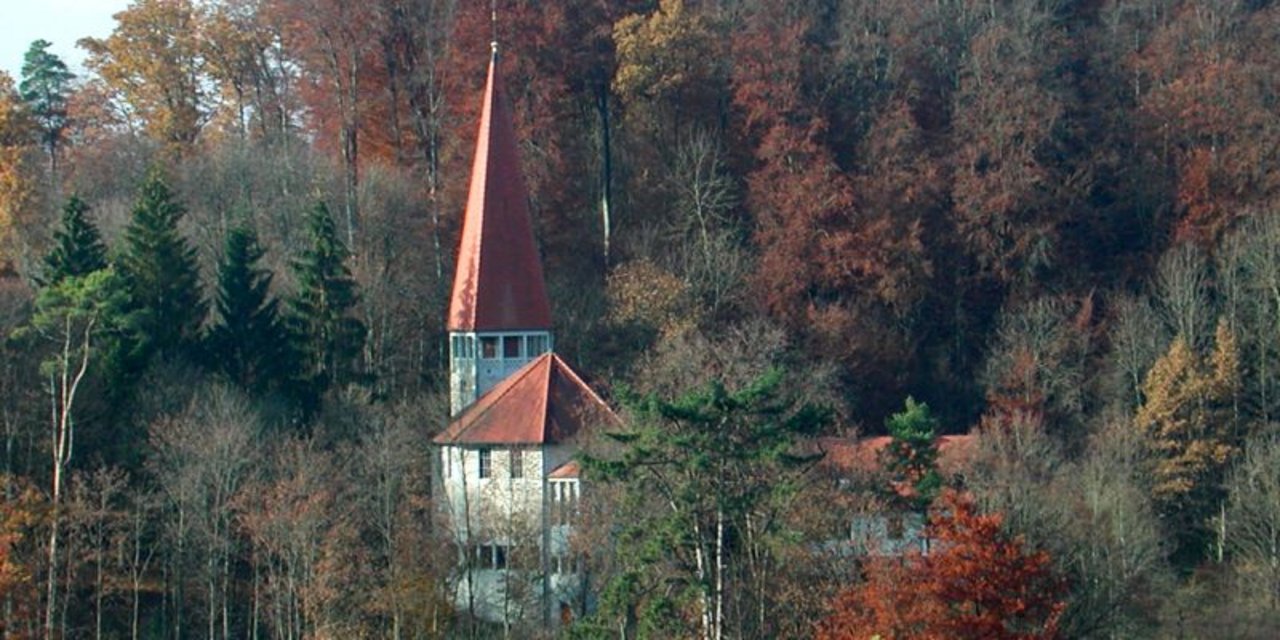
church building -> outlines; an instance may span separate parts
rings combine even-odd
[[[491,56],[447,322],[450,350],[451,422],[434,440],[439,456],[438,503],[460,553],[453,604],[460,613],[496,623],[555,625],[581,614],[586,606],[580,557],[570,548],[570,533],[581,491],[575,457],[577,440],[585,431],[619,420],[606,404],[554,351],[550,306],[530,215],[527,190],[521,170],[511,106],[503,89],[496,42]]]

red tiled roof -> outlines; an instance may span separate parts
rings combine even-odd
[[[841,471],[859,471],[868,472],[878,470],[880,463],[879,452],[892,441],[890,436],[878,436],[869,438],[857,439],[832,437],[819,439],[818,446],[827,453],[823,462]],[[938,437],[937,442],[939,470],[946,474],[952,474],[962,471],[972,458],[976,440],[972,434],[963,435],[946,435]]]
[[[592,389],[555,353],[547,353],[524,366],[493,388],[460,414],[433,442],[440,444],[544,444],[562,442],[582,430],[603,423],[617,424],[618,418]]]
[[[570,461],[554,469],[547,477],[551,479],[574,479],[579,477],[581,472],[581,467],[579,462],[575,461]]]
[[[446,328],[453,331],[475,331],[551,329],[550,309],[541,264],[535,243],[528,205],[528,195],[520,165],[511,108],[498,73],[496,50],[490,63],[452,294]]]

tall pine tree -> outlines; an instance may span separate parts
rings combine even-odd
[[[297,290],[289,301],[287,324],[293,349],[299,360],[297,381],[312,400],[334,385],[347,384],[358,380],[357,359],[363,346],[366,332],[365,326],[353,313],[358,300],[353,279],[346,264],[348,252],[338,235],[334,222],[326,205],[319,201],[311,211],[307,220],[308,245],[292,264]]]
[[[279,316],[278,301],[270,296],[271,273],[257,266],[264,253],[253,230],[247,227],[235,227],[227,237],[223,257],[219,264],[217,297],[215,303],[218,317],[206,336],[205,351],[209,364],[233,382],[248,390],[261,393],[279,387],[288,370],[289,355],[286,332]]]
[[[45,286],[55,284],[67,278],[87,275],[107,267],[106,249],[96,228],[87,217],[90,208],[84,201],[73,195],[69,199],[63,209],[60,228],[54,233],[54,246],[44,259],[44,269],[38,282]]]
[[[27,104],[39,127],[41,142],[48,152],[52,172],[56,173],[58,151],[68,124],[67,102],[75,76],[58,56],[48,51],[53,44],[41,38],[32,43],[24,56],[24,62],[21,70],[22,78],[19,89],[23,101]]]
[[[198,333],[205,316],[206,304],[202,297],[195,251],[179,233],[178,224],[185,211],[158,172],[152,172],[144,184],[138,201],[133,209],[131,222],[125,232],[124,249],[118,261],[136,312],[135,349],[135,364],[140,364],[152,356],[191,358],[198,344]]]

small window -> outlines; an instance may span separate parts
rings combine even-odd
[[[506,547],[502,545],[494,545],[492,550],[494,551],[492,568],[497,569],[502,569],[506,568]]]
[[[490,477],[492,468],[491,467],[491,450],[487,449],[480,449],[478,452],[478,476],[482,479]]]
[[[494,359],[498,357],[498,337],[483,337],[480,339],[481,347],[481,358]]]
[[[514,479],[523,478],[523,449],[512,449],[510,452],[510,477]]]
[[[515,359],[521,357],[520,349],[521,345],[521,337],[517,336],[507,336],[504,338],[503,349],[503,354],[504,358]]]
[[[887,536],[889,540],[900,540],[904,537],[905,528],[902,514],[895,514],[889,517],[887,525]]]
[[[441,454],[443,465],[443,475],[447,478],[450,474],[450,455],[449,448],[446,447],[441,450]]]

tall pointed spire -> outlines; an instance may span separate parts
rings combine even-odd
[[[526,187],[520,165],[512,112],[499,75],[497,45],[494,41],[487,81],[447,325],[450,331],[550,330],[551,326],[550,310],[541,264],[534,240]]]

